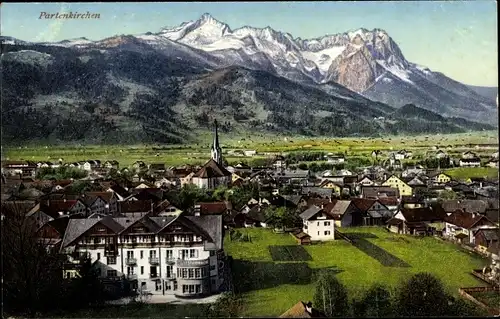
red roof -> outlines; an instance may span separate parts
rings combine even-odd
[[[200,215],[215,215],[222,214],[226,212],[228,208],[226,203],[224,202],[217,202],[203,203],[204,202],[196,204],[200,206]]]
[[[211,159],[197,172],[195,173],[194,177],[203,178],[212,178],[219,177],[230,176],[231,174],[226,168],[216,162],[212,159]]]
[[[465,229],[470,229],[481,221],[485,221],[493,226],[493,223],[487,219],[484,215],[474,214],[462,211],[456,211],[456,212],[446,217],[445,217],[444,221],[453,225],[458,226]]]
[[[364,212],[365,212],[370,208],[374,205],[373,204],[378,200],[371,199],[359,198],[352,198],[351,201],[357,208]]]

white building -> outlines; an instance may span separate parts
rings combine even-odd
[[[335,222],[334,218],[321,208],[313,205],[302,213],[300,216],[303,221],[303,232],[307,234],[311,237],[311,241],[321,241],[334,240]]]
[[[181,216],[153,217],[145,216],[133,218],[122,217],[118,218],[109,217],[86,219],[70,219],[61,246],[61,252],[74,256],[81,255],[89,256],[95,267],[97,267],[100,278],[109,281],[128,280],[133,288],[143,292],[184,297],[198,297],[219,292],[224,281],[224,262],[222,216]]]

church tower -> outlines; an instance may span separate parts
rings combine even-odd
[[[213,143],[211,150],[211,158],[216,162],[221,165],[223,165],[222,156],[222,152],[221,148],[219,144],[218,133],[218,127],[216,119],[214,122],[215,129]]]

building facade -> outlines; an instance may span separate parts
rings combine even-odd
[[[99,277],[105,281],[116,281],[127,280],[134,290],[156,294],[168,294],[180,297],[200,297],[219,292],[224,280],[224,262],[222,216],[177,216],[159,217],[117,218],[107,217],[100,219],[70,220],[61,248],[62,252],[76,256],[83,255],[89,257],[98,271]]]

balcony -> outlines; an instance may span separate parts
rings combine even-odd
[[[209,259],[207,258],[208,259],[196,260],[188,260],[178,259],[177,262],[177,266],[180,267],[200,267],[209,265]]]
[[[126,277],[128,280],[137,280],[137,274],[127,274]]]
[[[175,280],[176,278],[176,274],[172,272],[173,273],[167,273],[165,276],[166,279],[169,280]]]
[[[133,265],[137,264],[137,259],[135,258],[126,258],[125,261],[126,264],[129,265]]]
[[[158,273],[150,273],[150,278],[153,279],[158,279],[159,277]]]
[[[171,265],[175,264],[176,260],[174,257],[166,257],[166,263],[170,265]]]
[[[159,258],[157,257],[149,257],[149,263],[153,265],[155,265],[159,264]]]

